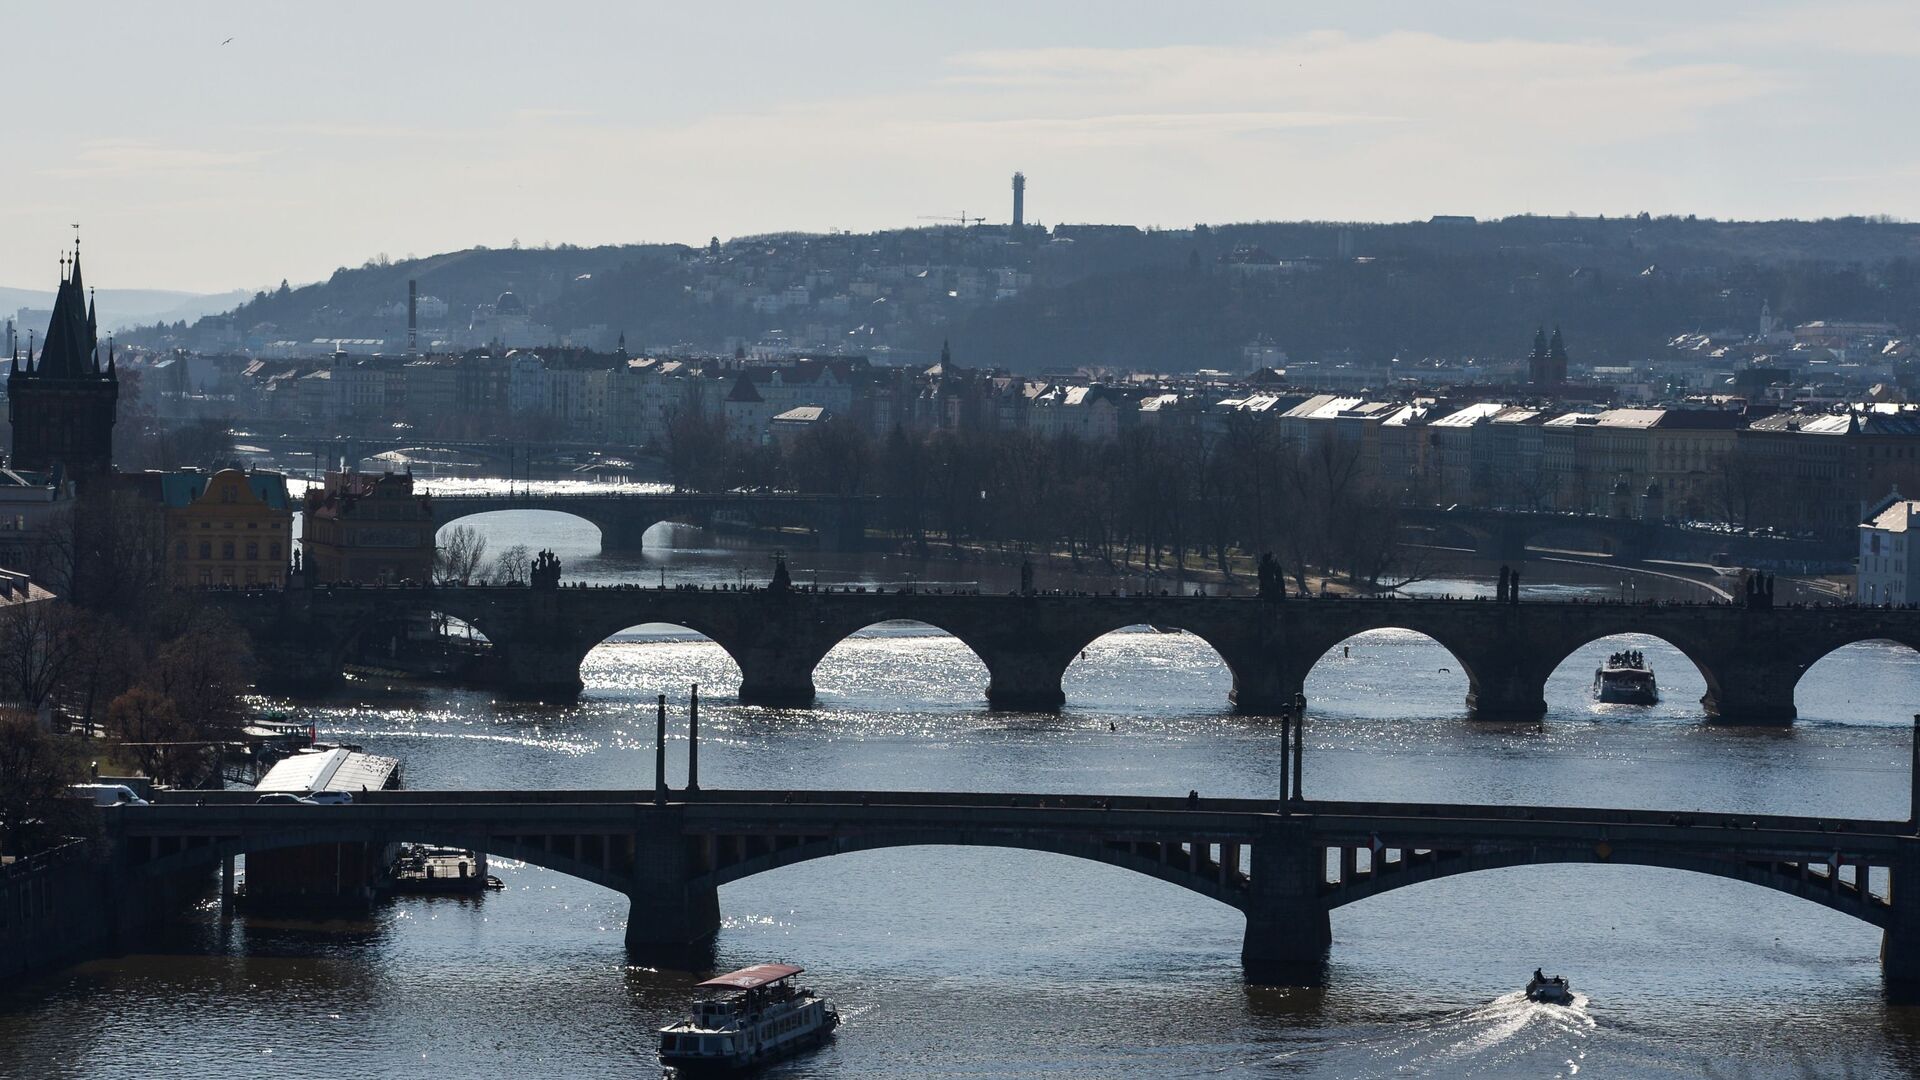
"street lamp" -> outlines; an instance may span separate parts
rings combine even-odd
[[[1291,794],[1294,802],[1299,803],[1304,801],[1302,769],[1304,742],[1304,716],[1306,705],[1305,693],[1297,692],[1294,697],[1292,712],[1294,720],[1294,729]]]

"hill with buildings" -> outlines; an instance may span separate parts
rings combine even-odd
[[[1645,215],[1633,218],[1519,217],[1483,222],[1448,217],[1402,224],[1254,223],[1161,230],[1096,225],[935,227],[869,234],[785,234],[740,238],[703,247],[646,245],[466,251],[337,271],[324,283],[261,292],[228,313],[140,334],[142,344],[275,355],[310,354],[345,339],[357,353],[405,348],[409,281],[418,287],[421,348],[569,345],[609,350],[624,336],[637,350],[864,353],[877,361],[930,362],[944,340],[1003,367],[1029,371],[1093,365],[1183,370],[1243,367],[1249,343],[1265,343],[1267,356],[1384,365],[1393,360],[1512,358],[1534,324],[1560,325],[1596,355],[1628,362],[1652,355],[1676,335],[1752,327],[1766,304],[1783,321],[1864,320],[1909,326],[1920,320],[1920,227],[1864,217],[1821,221],[1729,222]]]

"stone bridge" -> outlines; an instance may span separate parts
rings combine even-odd
[[[251,792],[175,792],[155,805],[105,811],[106,838],[125,880],[161,883],[188,872],[205,872],[249,853],[304,845],[424,842],[472,849],[569,874],[626,894],[632,902],[626,944],[642,963],[698,966],[719,926],[718,887],[756,874],[853,851],[921,845],[961,845],[1036,850],[1101,862],[1170,882],[1239,910],[1247,917],[1242,956],[1250,980],[1311,985],[1324,979],[1332,909],[1405,886],[1493,868],[1550,863],[1599,863],[1654,866],[1724,877],[1788,893],[1861,919],[1884,930],[1883,964],[1889,985],[1909,992],[1920,986],[1920,841],[1912,823],[1605,809],[1322,802],[1295,802],[1114,796],[852,791],[655,791],[438,791],[369,793],[343,806],[254,805]]]
[[[1571,653],[1595,639],[1622,634],[1650,634],[1673,645],[1697,667],[1705,682],[1704,711],[1721,722],[1779,724],[1795,719],[1794,687],[1804,672],[1828,653],[1856,641],[1887,640],[1920,649],[1920,611],[1843,606],[1759,610],[1736,605],[1409,599],[1260,599],[1252,597],[1041,595],[626,587],[298,587],[280,592],[201,594],[228,607],[253,632],[267,688],[296,693],[332,685],[360,633],[399,614],[437,612],[468,622],[491,642],[487,676],[504,694],[537,700],[570,700],[581,691],[580,664],[589,650],[620,631],[646,622],[680,625],[716,641],[741,668],[740,702],[802,708],[815,701],[814,668],[839,641],[874,624],[908,619],[948,632],[974,652],[988,669],[987,701],[996,709],[1051,710],[1063,706],[1062,675],[1093,640],[1113,630],[1143,624],[1189,631],[1212,646],[1232,675],[1231,701],[1243,713],[1274,714],[1303,694],[1307,673],[1331,648],[1361,632],[1395,627],[1428,635],[1451,653],[1468,679],[1467,707],[1476,719],[1536,719],[1544,715],[1547,678]]]
[[[822,549],[835,550],[859,547],[864,536],[867,511],[873,500],[867,497],[769,493],[654,493],[646,492],[556,493],[537,491],[480,494],[430,494],[437,527],[467,516],[502,510],[543,510],[563,513],[589,521],[600,530],[603,551],[640,551],[646,530],[664,521],[707,527],[717,519],[758,526],[800,526],[812,531]]]
[[[1471,538],[1476,557],[1518,563],[1525,559],[1531,543],[1551,533],[1576,534],[1601,541],[1601,547],[1618,561],[1635,562],[1656,552],[1668,530],[1663,524],[1630,518],[1568,513],[1531,512],[1472,507],[1408,507],[1398,512],[1404,526],[1437,530],[1454,529]]]

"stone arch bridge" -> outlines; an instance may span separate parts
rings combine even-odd
[[[369,793],[344,806],[257,805],[241,792],[175,792],[152,807],[121,807],[105,812],[105,837],[121,880],[154,886],[252,852],[320,843],[432,842],[529,862],[619,891],[632,900],[626,945],[644,963],[696,966],[719,926],[718,886],[785,866],[860,850],[923,845],[961,845],[1039,850],[1106,863],[1187,888],[1245,913],[1244,964],[1253,981],[1310,984],[1323,980],[1332,909],[1402,887],[1484,869],[1548,863],[1604,863],[1663,867],[1733,879],[1788,893],[1863,920],[1884,931],[1883,963],[1890,985],[1910,992],[1920,985],[1920,842],[1912,823],[1601,809],[1297,801],[1284,813],[1274,801],[1073,795],[836,791],[423,791]]]
[[[801,527],[807,529],[824,549],[837,550],[855,546],[864,538],[868,512],[875,500],[870,497],[775,493],[652,493],[646,492],[558,493],[538,491],[429,495],[437,528],[472,515],[504,510],[543,510],[567,514],[590,522],[600,530],[603,551],[640,551],[645,532],[657,523],[674,522],[709,528],[717,520],[762,527]]]
[[[1486,600],[1329,599],[1269,601],[1248,597],[1016,595],[618,587],[392,587],[294,588],[279,592],[202,594],[227,607],[252,631],[271,688],[293,692],[332,685],[349,650],[368,627],[434,611],[469,622],[491,642],[487,674],[503,694],[537,700],[569,700],[581,691],[580,665],[587,652],[620,630],[647,622],[680,625],[716,641],[741,668],[741,702],[799,708],[814,702],[814,667],[836,644],[865,627],[895,619],[921,622],[952,634],[976,653],[990,673],[985,697],[996,709],[1049,710],[1062,707],[1064,670],[1090,642],[1112,630],[1142,624],[1187,630],[1210,644],[1232,674],[1232,701],[1243,713],[1274,714],[1302,693],[1308,672],[1330,648],[1359,632],[1396,627],[1428,635],[1449,651],[1469,679],[1468,708],[1477,719],[1536,719],[1546,713],[1546,681],[1563,659],[1588,642],[1615,634],[1649,634],[1667,641],[1696,665],[1706,684],[1706,714],[1729,723],[1788,723],[1795,718],[1793,689],[1804,672],[1827,654],[1850,643],[1884,639],[1920,649],[1920,611],[1843,606],[1757,610],[1728,604],[1502,603]]]

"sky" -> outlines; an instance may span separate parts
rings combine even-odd
[[[1920,151],[1907,102],[1920,49],[1920,3],[1896,2],[1528,2],[1059,3],[637,2],[132,3],[92,1],[0,5],[0,109],[9,143],[0,167],[0,286],[52,288],[58,254],[80,222],[90,285],[211,291],[315,280],[383,253],[395,259],[487,244],[688,242],[783,230],[868,230],[929,224],[928,216],[1010,218],[1010,174],[1025,171],[1028,221],[1174,226],[1252,220],[1408,220],[1443,214],[1689,213],[1733,219],[1881,214],[1920,219]]]

